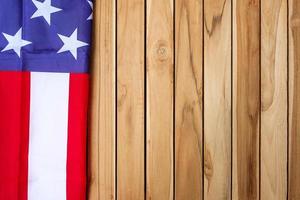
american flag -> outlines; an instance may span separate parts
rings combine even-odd
[[[89,0],[0,0],[0,200],[68,200],[85,199],[86,175],[86,121],[88,89],[88,69],[93,2]]]

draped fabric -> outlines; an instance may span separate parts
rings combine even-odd
[[[0,181],[0,199],[13,200],[68,200],[85,199],[86,195],[86,131],[89,75],[88,70],[92,13],[93,2],[85,0],[11,0],[7,1],[0,1]]]

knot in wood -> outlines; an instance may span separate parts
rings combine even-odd
[[[155,59],[162,62],[166,60],[170,57],[169,54],[169,49],[167,43],[165,41],[161,41],[161,40],[157,42],[155,46],[155,52],[154,56],[155,54]]]
[[[248,5],[250,7],[255,6],[253,7],[257,7],[259,4],[258,0],[249,0]]]

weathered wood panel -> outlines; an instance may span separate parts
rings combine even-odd
[[[242,199],[259,199],[259,152],[260,98],[260,0],[234,0],[233,17],[233,66],[234,70],[233,77],[233,133],[233,199],[239,200]]]
[[[261,200],[275,199],[282,200],[286,198],[287,192],[287,0],[276,0],[272,1],[266,0],[262,0],[261,3],[262,8],[261,9],[261,166]]]
[[[144,180],[145,176],[144,167],[144,141],[145,135],[144,127],[145,105],[144,107],[145,95],[144,86],[145,82],[144,73],[144,49],[145,45],[144,28],[144,14],[145,2],[142,0],[118,0],[117,3],[117,198],[121,200],[130,199],[137,200],[144,199]]]
[[[300,107],[300,2],[297,0],[289,0],[289,64],[289,130],[289,170],[289,180],[288,199],[293,200],[300,199],[300,169],[299,171],[300,165]]]
[[[178,200],[187,200],[185,199],[198,200],[203,198],[203,172],[202,168],[203,156],[203,112],[202,114],[203,84],[202,72],[203,52],[203,22],[202,1],[194,0],[176,0],[175,7],[175,198]]]
[[[205,145],[204,156],[204,172],[205,180],[204,195],[205,199],[231,199],[231,0],[225,0],[220,1],[210,0],[204,0],[204,23],[205,27],[204,32],[204,141]]]
[[[91,69],[91,86],[90,123],[88,145],[88,178],[89,182],[88,195],[88,199],[92,200],[95,199],[115,199],[115,110],[116,112],[115,105],[115,5],[114,1],[109,0],[95,1],[93,41],[93,51]]]
[[[173,75],[174,71],[173,58],[173,1],[167,0],[147,0],[147,57],[147,87],[147,171],[147,199],[152,200],[159,200],[163,199],[168,200],[173,200],[173,95]]]

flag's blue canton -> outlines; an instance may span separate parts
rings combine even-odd
[[[0,0],[0,70],[18,70],[35,71],[58,72],[86,72],[89,58],[91,22],[93,5],[91,0]]]

